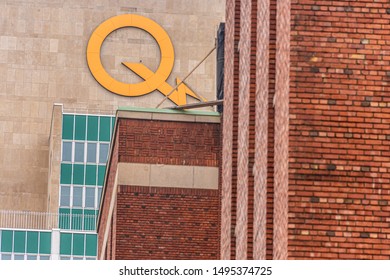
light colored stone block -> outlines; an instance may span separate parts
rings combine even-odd
[[[195,115],[191,115],[175,114],[156,113],[153,113],[152,118],[154,120],[174,121],[191,122],[195,122]]]
[[[139,112],[123,111],[119,111],[118,113],[118,117],[122,118],[137,119],[151,120],[152,118],[152,113],[146,112]]]
[[[119,185],[127,185],[153,187],[187,188],[202,189],[218,189],[219,172],[217,167],[193,166],[171,165],[146,164],[134,163],[118,163],[117,172]]]
[[[150,176],[151,170],[150,165],[146,164],[128,163],[118,163],[117,171],[118,177],[118,184],[139,186],[149,186],[150,184]]]
[[[162,165],[151,165],[151,176],[150,185],[153,186],[172,187],[189,188],[193,188],[193,166]]]
[[[218,167],[209,167],[195,166],[194,169],[194,188],[209,189],[218,189],[219,177],[219,171]]]
[[[196,122],[205,123],[220,123],[221,121],[221,117],[219,116],[209,116],[197,115],[196,118]]]

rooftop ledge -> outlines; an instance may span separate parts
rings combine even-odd
[[[120,118],[141,119],[148,120],[178,121],[185,122],[193,122],[220,123],[220,113],[211,111],[180,110],[176,109],[161,109],[151,108],[129,107],[119,107],[117,110],[117,117]]]

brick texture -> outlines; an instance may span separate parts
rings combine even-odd
[[[220,259],[220,188],[216,190],[155,187],[123,186],[118,186],[118,192],[106,247],[105,259]],[[182,165],[208,166],[219,167],[221,159],[221,145],[220,124],[212,123],[198,123],[129,119],[119,119],[114,144],[103,203],[101,209],[101,217],[99,227],[99,253],[102,249],[104,232],[107,222],[109,205],[113,189],[118,162]]]
[[[119,161],[124,162],[181,165],[219,166],[220,162],[220,125],[212,123],[193,123],[183,122],[161,121],[156,120],[150,121],[131,119],[121,119],[119,122]]]
[[[165,188],[153,188],[130,186],[121,186],[118,196],[117,209],[117,242],[116,259],[215,259],[219,259],[219,195],[217,190],[197,190]]]
[[[367,0],[351,1],[321,1],[297,0],[292,3],[290,123],[289,224],[289,258],[297,259],[390,259],[390,206],[390,145],[389,72],[390,4],[386,0],[372,1]]]
[[[229,20],[234,22],[233,29],[234,47],[234,51],[233,60],[233,70],[225,86],[231,90],[231,96],[224,97],[230,101],[233,105],[224,108],[224,118],[228,114],[231,119],[224,128],[224,137],[227,135],[232,138],[225,142],[230,143],[232,151],[231,158],[225,161],[231,161],[231,166],[229,172],[223,172],[224,176],[223,180],[231,182],[230,221],[231,230],[230,235],[230,259],[237,259],[237,241],[235,233],[235,229],[237,225],[237,213],[238,203],[237,199],[238,173],[238,163],[239,131],[243,129],[242,123],[239,122],[239,109],[240,103],[239,92],[239,88],[241,76],[240,69],[240,54],[239,49],[240,33],[242,26],[242,20],[240,17],[240,12],[242,4],[240,0],[234,1],[234,16],[229,14]],[[250,29],[250,55],[249,68],[250,75],[249,79],[250,83],[249,90],[249,118],[248,123],[249,131],[246,136],[248,143],[248,151],[246,155],[248,159],[247,170],[248,197],[247,220],[247,230],[246,251],[246,257],[251,260],[254,256],[254,227],[255,223],[254,218],[254,196],[255,196],[253,171],[255,163],[256,143],[255,135],[256,117],[256,72],[257,17],[257,1],[253,0],[251,3],[251,12],[248,16],[251,18]],[[267,185],[266,244],[266,254],[268,259],[272,259],[273,253],[273,202],[274,168],[274,115],[273,100],[275,92],[275,50],[276,28],[276,0],[270,0],[269,60],[269,90],[268,98],[269,106],[268,115],[268,148]],[[228,170],[225,166],[223,170]],[[231,22],[226,24],[230,26]]]

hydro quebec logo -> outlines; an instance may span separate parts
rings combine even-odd
[[[180,85],[173,91],[174,88],[166,82],[172,71],[174,63],[174,49],[170,37],[164,29],[154,21],[148,18],[139,15],[129,14],[113,16],[100,24],[93,32],[89,40],[87,48],[87,60],[88,66],[92,74],[99,84],[108,90],[114,93],[125,96],[141,96],[157,90],[168,98],[177,105],[186,105],[186,94],[200,101],[200,97],[196,94],[186,85],[176,78],[176,83]],[[110,33],[121,28],[138,28],[150,34],[156,41],[160,49],[161,56],[158,68],[155,73],[143,64],[123,61],[122,64],[145,81],[133,84],[124,83],[113,78],[104,68],[101,61],[101,48],[104,41]]]

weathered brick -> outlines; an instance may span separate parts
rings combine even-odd
[[[390,81],[387,66],[390,56],[380,55],[388,52],[385,37],[390,37],[390,22],[384,18],[390,12],[390,6],[383,1],[373,3],[369,0],[347,1],[323,1],[315,3],[318,9],[314,9],[313,3],[302,0],[296,0],[291,7],[292,18],[304,18],[308,20],[297,20],[291,25],[292,33],[291,67],[290,96],[290,114],[294,116],[290,121],[290,156],[289,191],[294,194],[289,199],[289,214],[293,217],[288,225],[297,232],[310,231],[309,235],[299,235],[289,230],[289,258],[301,258],[375,259],[390,258],[390,248],[388,226],[383,222],[389,214],[388,193],[390,165],[390,149],[388,93],[383,88]],[[329,251],[325,251],[323,244],[313,245],[314,240],[329,245]],[[313,71],[313,66],[321,69],[322,77]],[[314,141],[312,131],[320,131]],[[311,57],[320,58],[316,61],[310,61]],[[294,39],[300,37],[300,42]],[[318,197],[320,203],[316,203]]]
[[[106,247],[105,259],[219,259],[220,205],[219,190],[155,187],[126,186],[120,185],[118,191]],[[218,167],[220,163],[221,151],[221,138],[219,124],[207,123],[190,123],[167,121],[155,121],[136,119],[119,119],[109,167],[107,181],[102,199],[101,214],[98,231],[98,252],[102,251],[103,241],[113,189],[115,181],[118,162],[182,165],[213,166]]]

